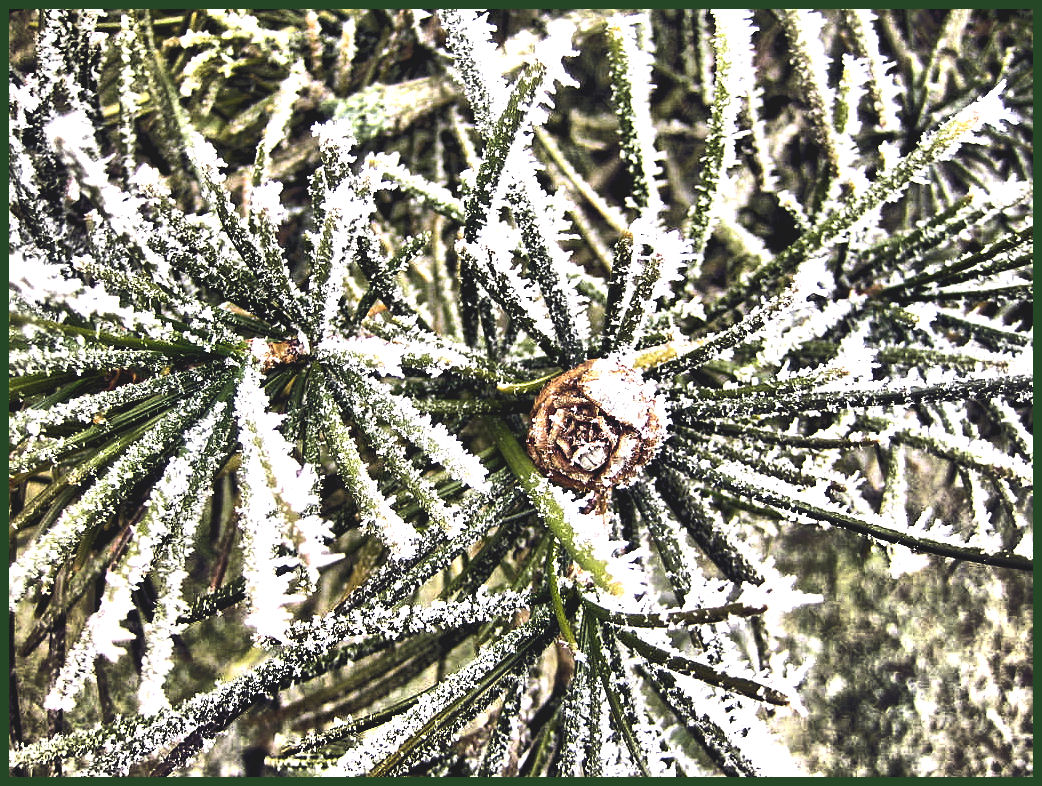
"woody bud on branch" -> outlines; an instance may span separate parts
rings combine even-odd
[[[582,491],[595,490],[600,498],[609,488],[628,485],[651,459],[663,440],[667,418],[664,400],[655,393],[654,384],[643,380],[639,373],[613,359],[593,359],[557,377],[543,388],[533,406],[527,449],[534,463],[556,484]]]

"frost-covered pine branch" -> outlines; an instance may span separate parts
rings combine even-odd
[[[10,761],[12,775],[667,776],[1030,773],[1030,587],[1032,556],[1033,83],[1029,16],[1017,11],[262,11],[16,11],[10,15],[9,215]],[[887,691],[885,713],[870,679],[899,668],[917,676]],[[891,753],[871,759],[864,739]]]

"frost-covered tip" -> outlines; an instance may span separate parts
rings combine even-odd
[[[641,260],[643,256],[636,251],[645,247],[651,248],[650,254],[658,259],[658,276],[648,298],[648,303],[652,304],[669,295],[675,283],[682,278],[683,274],[695,255],[690,242],[674,229],[665,229],[659,221],[646,214],[640,216],[632,222],[629,228],[632,235],[635,261]]]
[[[848,23],[854,35],[855,44],[867,61],[870,75],[869,89],[878,118],[878,127],[885,132],[899,127],[898,113],[900,112],[899,89],[890,72],[896,64],[882,56],[879,39],[875,29],[875,17],[873,11],[866,9],[851,9],[846,12]]]
[[[199,132],[194,129],[189,129],[185,136],[185,150],[197,169],[202,180],[214,187],[219,186],[224,183],[226,177],[223,171],[227,165],[217,152],[216,148]]]
[[[259,369],[252,365],[245,369],[235,397],[235,412],[242,449],[242,462],[239,473],[242,490],[238,511],[246,556],[243,570],[251,607],[247,622],[260,634],[281,640],[291,619],[286,605],[300,599],[289,592],[293,575],[284,568],[303,567],[309,584],[316,582],[319,568],[340,558],[327,550],[325,542],[332,537],[329,523],[318,517],[317,474],[310,464],[301,465],[291,455],[291,446],[277,429],[284,416],[267,411],[268,400],[262,389]]]
[[[187,533],[182,533],[181,539],[175,536],[161,551],[156,564],[156,583],[159,596],[152,621],[143,624],[145,648],[141,664],[141,675],[137,694],[140,713],[148,717],[170,707],[170,701],[166,693],[164,686],[174,667],[174,637],[180,634],[185,625],[177,620],[188,611],[188,605],[182,597],[182,586],[188,575],[185,565],[185,557],[191,546]]]
[[[693,257],[686,273],[688,282],[693,282],[700,273],[705,248],[714,226],[720,221],[722,212],[730,207],[723,195],[732,190],[728,186],[728,171],[736,161],[737,120],[743,101],[748,101],[755,91],[755,73],[753,68],[750,12],[716,11],[714,17],[716,31],[712,38],[715,61],[712,108],[708,138],[700,164],[700,173],[693,200],[686,219],[686,234],[692,239]]]
[[[254,213],[262,216],[271,227],[279,227],[289,216],[288,210],[282,205],[280,196],[284,185],[279,181],[265,181],[250,191],[250,208]]]
[[[1004,124],[1015,124],[1021,121],[1017,113],[1007,107],[1001,98],[1008,88],[1005,80],[1000,80],[993,89],[956,114],[940,128],[937,134],[938,141],[948,141],[954,147],[942,157],[946,158],[955,153],[955,147],[960,141],[981,144],[990,144],[990,140],[974,136],[984,127],[989,125],[999,131]]]
[[[953,115],[934,130],[925,135],[913,151],[879,174],[864,191],[847,200],[842,206],[822,217],[804,236],[822,248],[841,240],[854,237],[878,220],[878,211],[883,204],[900,200],[910,185],[932,165],[951,159],[963,144],[981,142],[976,135],[985,125],[1000,128],[1005,123],[1017,122],[1017,116],[1003,104],[1002,96],[1006,88],[1005,80],[1000,80],[996,87]]]
[[[487,11],[483,13],[467,9],[447,9],[437,12],[446,32],[446,44],[454,58],[453,74],[462,87],[474,114],[475,122],[483,136],[491,132],[497,119],[507,104],[509,93],[499,65],[501,55],[492,38],[494,30],[487,20]]]
[[[653,82],[652,68],[654,59],[650,37],[651,27],[647,12],[627,15],[617,14],[607,21],[607,29],[610,45],[609,52],[612,80],[612,94],[620,124],[622,154],[635,178],[634,195],[636,206],[652,217],[663,209],[656,181],[662,170],[657,161],[661,158],[655,147],[656,133],[651,114],[650,98]]]
[[[286,136],[286,128],[292,117],[293,105],[297,96],[308,84],[308,78],[303,59],[294,62],[287,77],[282,82],[276,94],[262,138],[257,150],[254,174],[255,181],[259,183],[264,180],[270,156],[274,149]]]

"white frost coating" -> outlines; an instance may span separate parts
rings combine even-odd
[[[319,309],[320,336],[324,338],[336,335],[338,331],[336,323],[355,253],[362,235],[370,232],[369,218],[375,210],[374,191],[382,187],[382,172],[367,161],[357,174],[350,174],[350,167],[356,158],[352,151],[356,142],[349,119],[345,117],[314,125],[312,132],[318,139],[327,172],[337,173],[346,172],[344,179],[327,189],[321,198],[326,213],[323,224],[323,232],[329,232],[329,269],[316,296]],[[320,245],[324,239],[315,243]]]
[[[878,127],[885,132],[899,128],[900,123],[898,116],[900,111],[899,88],[891,73],[896,67],[895,63],[882,56],[878,36],[875,29],[875,20],[874,11],[867,9],[851,9],[846,12],[852,20],[856,39],[859,45],[864,48],[864,55],[868,62],[870,77],[870,89],[874,107],[879,118]]]
[[[943,316],[970,325],[982,328],[986,330],[990,329],[1005,333],[1011,332],[1009,326],[1003,323],[1001,316],[997,318],[991,318],[978,311],[961,311],[940,307],[935,308],[931,322],[939,316]],[[1020,359],[1011,359],[1010,367],[1023,368],[1023,356],[1031,352],[1030,347],[1025,346],[1016,354],[1011,357]]]
[[[845,94],[845,100],[847,108],[842,127],[838,130],[851,137],[855,136],[860,132],[861,124],[858,109],[866,91],[866,84],[869,78],[868,64],[864,59],[853,56],[848,53],[842,56],[843,71],[841,86]],[[852,157],[854,153],[853,146],[848,151]],[[846,140],[852,145],[853,139]]]
[[[133,316],[133,310],[123,309],[117,297],[109,294],[101,283],[90,288],[77,279],[67,277],[62,266],[48,263],[35,257],[27,259],[22,253],[13,253],[10,258],[10,287],[30,305],[61,305],[88,320],[96,314],[123,318],[123,325]],[[155,322],[155,315],[149,315],[151,322]]]
[[[689,289],[700,273],[707,243],[722,215],[736,210],[727,196],[736,191],[728,173],[736,159],[737,120],[742,102],[753,92],[755,83],[752,65],[751,30],[748,12],[719,11],[715,13],[716,34],[712,36],[714,67],[712,111],[706,149],[702,157],[702,170],[694,200],[688,211],[685,233],[690,236],[695,254],[686,273]]]
[[[282,82],[274,98],[267,124],[263,134],[257,158],[262,162],[266,161],[278,144],[286,138],[286,128],[292,117],[293,105],[297,96],[310,83],[303,59],[294,62],[287,77]]]
[[[318,392],[319,417],[325,437],[347,490],[355,500],[362,526],[373,529],[388,548],[392,560],[405,560],[414,556],[420,537],[413,526],[400,517],[380,490],[378,485],[370,476],[360,456],[349,431],[334,400],[326,389],[322,388]]]
[[[378,152],[369,154],[367,161],[372,168],[378,171],[407,191],[423,195],[432,203],[445,206],[454,214],[460,217],[464,216],[464,203],[443,185],[416,175],[400,163],[400,155],[396,152],[391,154]],[[466,171],[473,175],[473,170]]]
[[[923,553],[916,553],[910,549],[892,544],[886,544],[885,549],[888,560],[887,572],[891,578],[898,579],[906,575],[913,574],[929,566],[930,562],[930,555]],[[925,509],[910,530],[926,531],[926,525],[934,517],[932,508]]]
[[[991,144],[989,139],[977,135],[982,128],[989,126],[1001,131],[1004,125],[1019,123],[1019,116],[1004,105],[1002,97],[1007,87],[1006,80],[1000,80],[993,89],[953,115],[938,128],[924,137],[917,149],[930,149],[937,145],[937,151],[931,159],[932,163],[950,160],[962,145],[968,143],[986,145]],[[903,189],[892,193],[886,201],[898,201]],[[879,179],[886,179],[888,172],[882,175]]]
[[[219,58],[220,54],[213,45],[215,39],[209,33],[193,31],[181,37],[178,42],[182,48],[186,48],[202,45],[208,45],[207,49],[197,53],[188,59],[182,71],[179,89],[180,96],[189,97],[203,87],[205,75],[205,67]]]
[[[245,621],[261,635],[281,640],[291,619],[287,605],[303,598],[288,592],[295,572],[276,573],[283,567],[303,567],[310,585],[317,580],[319,568],[340,558],[327,550],[324,542],[332,537],[329,524],[318,516],[317,475],[311,464],[300,465],[291,455],[291,447],[277,429],[284,416],[267,411],[268,400],[261,387],[261,375],[255,366],[245,369],[235,397],[235,412],[242,449],[242,462],[239,474],[242,490],[238,510],[245,554],[243,570],[251,610]],[[280,549],[288,549],[290,554],[279,555]]]
[[[768,193],[775,192],[778,188],[778,181],[775,163],[770,151],[767,126],[764,119],[763,98],[763,90],[753,81],[746,96],[747,108],[750,120],[750,133],[754,156],[760,170],[759,174],[761,190]]]
[[[165,270],[169,265],[150,248],[148,241],[152,228],[146,225],[141,216],[143,203],[141,199],[117,187],[110,182],[106,169],[106,160],[100,155],[94,135],[93,124],[85,111],[78,109],[67,114],[56,117],[47,124],[44,131],[47,141],[75,168],[81,183],[97,191],[100,204],[116,233],[130,241],[149,265],[158,270]]]
[[[532,128],[545,122],[553,105],[553,96],[557,85],[577,86],[564,67],[563,59],[577,55],[571,44],[575,26],[563,18],[549,24],[547,36],[535,45],[534,57],[545,69],[541,82],[536,88],[529,108],[511,143],[488,213],[492,217],[499,216],[507,199],[520,197],[530,211],[535,235],[539,237],[549,257],[550,269],[535,274],[546,277],[539,282],[548,299],[554,293],[563,300],[566,321],[574,327],[575,339],[584,343],[590,335],[586,300],[568,285],[568,277],[580,272],[568,253],[561,248],[561,242],[571,238],[566,233],[571,224],[567,218],[567,195],[562,191],[547,195],[534,175],[541,168],[532,155]]]
[[[520,233],[517,229],[497,220],[491,220],[483,226],[475,243],[469,244],[462,239],[457,241],[457,250],[464,248],[479,265],[486,265],[501,274],[506,280],[507,285],[517,296],[538,330],[547,336],[554,336],[554,327],[548,315],[540,293],[532,281],[522,277],[513,263],[513,250],[521,244]]]
[[[401,436],[417,445],[431,458],[446,468],[454,477],[479,491],[488,490],[487,471],[478,457],[468,451],[456,437],[442,424],[436,424],[407,398],[389,393],[381,382],[373,379],[368,403],[378,415],[395,426]]]
[[[488,671],[500,660],[510,655],[531,631],[531,624],[514,630],[486,649],[459,671],[437,684],[430,692],[422,694],[416,704],[395,718],[388,728],[383,727],[363,739],[361,743],[351,748],[329,769],[321,774],[330,776],[351,777],[364,776],[379,762],[395,751],[403,742],[418,731],[435,714],[450,702],[465,694]]]
[[[263,215],[268,222],[274,227],[278,227],[289,215],[288,210],[282,205],[280,197],[283,187],[282,181],[265,181],[251,190],[250,195],[250,209],[256,214]]]
[[[534,46],[533,59],[545,67],[545,71],[519,129],[511,141],[481,235],[471,249],[472,256],[481,264],[486,258],[507,278],[513,290],[525,293],[534,301],[538,297],[503,256],[518,245],[504,237],[498,217],[509,189],[519,188],[532,213],[536,233],[543,241],[550,258],[549,280],[541,282],[547,293],[560,291],[567,322],[574,326],[577,339],[584,342],[589,334],[586,301],[568,286],[567,277],[576,268],[560,245],[566,226],[565,207],[556,195],[548,199],[533,175],[538,168],[531,154],[531,128],[546,121],[552,104],[552,96],[557,84],[575,85],[563,66],[564,58],[576,56],[571,44],[575,26],[564,18],[548,24],[547,35]],[[448,32],[447,42],[456,59],[456,68],[472,105],[476,123],[482,135],[488,139],[507,104],[509,94],[489,41],[490,32],[483,16],[474,16],[464,11],[447,11],[442,15]],[[538,329],[547,336],[555,335],[551,320],[534,311]],[[471,62],[483,52],[487,60]]]
[[[194,165],[198,168],[203,179],[211,182],[216,186],[224,183],[226,177],[222,171],[228,166],[219,156],[215,147],[199,132],[194,129],[189,129],[186,134],[185,143],[186,151]]]
[[[210,9],[206,13],[226,29],[220,34],[223,40],[246,40],[254,43],[269,55],[275,63],[284,65],[288,62],[287,58],[292,49],[296,33],[292,27],[275,29],[261,26],[260,21],[253,15],[237,11]]]
[[[88,423],[94,416],[131,401],[183,388],[191,383],[191,371],[179,371],[164,375],[150,378],[140,383],[120,386],[112,390],[83,395],[56,404],[47,409],[24,409],[9,416],[9,439],[12,444],[17,443],[28,437],[35,437],[48,428],[66,423]]]
[[[490,213],[497,216],[502,205],[499,201],[503,189],[513,183],[524,193],[532,210],[533,221],[537,234],[541,238],[550,260],[549,283],[551,290],[559,290],[563,296],[568,321],[574,328],[578,341],[583,344],[589,339],[590,331],[586,298],[578,293],[568,280],[572,276],[581,275],[582,271],[572,260],[572,256],[562,248],[561,243],[573,237],[566,233],[571,225],[567,216],[567,193],[563,190],[554,191],[548,198],[535,177],[536,163],[530,151],[530,135],[525,133],[517,135],[524,138],[525,147],[511,149]],[[514,172],[507,172],[506,167],[515,166]]]
[[[1006,402],[999,399],[989,402],[989,407],[997,417],[1002,428],[1007,430],[1016,449],[1020,451],[1028,461],[1033,461],[1033,434],[1024,425],[1018,412]],[[1027,375],[1031,374],[1030,366],[1026,361],[1023,370],[1019,369],[1015,373]],[[1025,357],[1031,353],[1026,351],[1020,354]]]
[[[191,533],[182,527],[159,551],[155,564],[155,582],[158,596],[152,620],[142,623],[145,649],[142,657],[141,674],[137,695],[139,712],[144,716],[152,715],[169,708],[170,704],[164,688],[166,680],[174,666],[174,636],[184,631],[185,625],[178,623],[178,618],[188,610],[188,605],[182,598],[182,586],[188,575],[185,565],[185,559],[191,548]],[[206,500],[206,496],[200,496],[199,504]]]
[[[54,374],[68,371],[80,374],[99,370],[140,368],[158,372],[169,364],[169,360],[160,353],[87,344],[82,335],[73,338],[57,337],[52,334],[46,344],[38,343],[26,348],[11,349],[9,353],[9,372],[11,376],[21,376],[29,374]],[[23,335],[30,339],[31,333],[23,331]]]
[[[531,607],[531,594],[510,592],[487,595],[479,592],[474,598],[456,603],[436,602],[427,607],[396,609],[386,609],[376,614],[359,611],[347,618],[332,614],[318,620],[294,626],[292,643],[271,656],[261,664],[205,693],[199,693],[169,711],[161,713],[127,732],[121,731],[102,737],[101,752],[89,766],[87,774],[125,775],[133,764],[175,744],[230,704],[255,696],[259,690],[274,690],[271,674],[277,674],[275,680],[296,678],[300,670],[352,636],[377,636],[391,642],[404,635],[508,617],[522,609]],[[11,763],[38,761],[49,758],[48,751],[55,749],[54,737],[12,752]]]
[[[688,675],[676,675],[676,685],[689,695],[700,711],[723,732],[728,743],[743,753],[758,772],[775,777],[785,777],[806,776],[805,772],[788,747],[771,729],[758,714],[760,704],[748,699],[733,697]]]
[[[367,229],[369,217],[374,209],[372,201],[359,195],[352,180],[348,178],[331,191],[325,198],[326,220],[332,223],[332,228],[330,267],[321,306],[321,337],[334,336],[338,331],[334,322],[340,311],[340,304],[344,293],[345,279],[348,275],[360,235]]]
[[[1016,456],[1006,454],[989,441],[975,439],[951,432],[938,423],[934,423],[927,426],[903,428],[902,432],[933,445],[940,454],[954,454],[962,457],[965,462],[999,476],[1018,480],[1025,484],[1030,484],[1033,476],[1031,465]]]
[[[120,62],[118,88],[120,113],[120,135],[123,148],[122,153],[123,175],[130,176],[135,167],[134,155],[135,137],[134,123],[147,101],[146,94],[135,89],[141,84],[139,54],[130,16],[126,14],[120,14],[120,31],[114,35],[114,39]]]
[[[237,12],[211,9],[206,13],[226,29],[218,35],[202,30],[190,30],[176,39],[179,46],[185,50],[202,47],[202,51],[198,52],[189,59],[182,71],[180,82],[180,93],[186,97],[206,87],[213,78],[205,66],[213,62],[212,70],[225,79],[229,78],[244,61],[231,55],[232,48],[241,48],[252,43],[271,63],[282,66],[287,65],[292,52],[291,45],[295,32],[291,27],[275,30],[262,28],[255,17]]]
[[[382,376],[404,377],[403,365],[421,368],[435,378],[445,371],[458,370],[465,372],[475,371],[478,365],[460,348],[453,347],[451,342],[440,336],[427,333],[414,339],[405,335],[395,336],[390,339],[369,335],[363,335],[346,337],[334,336],[322,342],[321,349],[327,356],[340,355],[353,364],[361,363]]]
[[[989,180],[987,188],[982,188],[975,185],[970,186],[968,194],[974,207],[983,208],[988,207],[991,209],[983,215],[981,221],[989,219],[996,214],[1004,211],[1023,201],[1029,207],[1033,189],[1032,184],[1012,176],[1005,181]]]
[[[846,104],[846,115],[843,119],[842,126],[837,128],[837,153],[839,160],[840,172],[860,190],[867,182],[863,173],[856,165],[858,153],[854,138],[859,132],[861,127],[858,109],[865,92],[865,86],[869,77],[868,66],[863,59],[844,54],[842,59],[843,69],[840,92]]]
[[[198,494],[197,483],[191,482],[208,458],[204,453],[208,441],[228,405],[221,404],[188,431],[183,450],[167,464],[164,475],[156,485],[147,503],[146,514],[136,528],[126,553],[115,568],[107,572],[105,589],[99,609],[90,616],[78,640],[70,650],[54,684],[44,703],[45,708],[53,710],[71,710],[75,705],[75,698],[92,672],[91,668],[97,656],[103,656],[110,661],[115,661],[124,653],[123,643],[133,639],[133,634],[122,626],[134,604],[132,594],[152,569],[157,551],[190,508],[200,512],[207,495]]]
[[[643,244],[647,244],[660,259],[659,266],[659,277],[650,295],[650,301],[653,303],[670,294],[674,283],[681,279],[694,254],[691,244],[678,230],[664,229],[661,223],[645,214],[643,214],[632,222],[629,229],[633,236],[634,257]],[[627,291],[624,295],[622,302],[629,302],[631,291]]]
[[[662,732],[656,720],[650,715],[645,697],[649,692],[645,684],[633,672],[634,665],[640,661],[635,657],[626,658],[616,645],[616,652],[621,668],[618,672],[613,672],[612,679],[617,685],[624,685],[632,701],[632,709],[635,716],[631,725],[639,750],[652,777],[664,777],[676,775],[668,747],[664,743]]]
[[[648,401],[655,401],[655,414],[661,418],[665,416],[665,400],[657,398],[655,382],[647,379],[635,388],[631,376],[620,373],[595,373],[584,376],[578,383],[583,392],[614,418],[624,424],[636,428],[641,428],[646,425],[649,409]],[[592,368],[611,368],[611,364],[599,360]]]
[[[349,118],[343,117],[335,117],[327,121],[315,124],[312,128],[312,135],[317,138],[324,159],[328,159],[333,166],[339,169],[346,169],[357,159],[352,151],[356,143],[353,131],[353,125]]]
[[[824,255],[817,255],[801,263],[783,296],[789,300],[789,305],[776,311],[760,331],[763,347],[758,356],[758,362],[769,365],[776,365],[791,351],[807,341],[822,336],[844,318],[855,306],[857,298],[835,300],[831,296],[836,283]],[[815,295],[828,299],[824,307],[808,299]]]
[[[53,582],[53,571],[77,544],[89,528],[123,490],[139,478],[143,465],[162,450],[171,428],[176,426],[180,412],[172,413],[124,451],[99,480],[91,485],[78,501],[66,508],[54,525],[25,548],[9,568],[9,608],[14,611],[19,601],[31,590],[46,591]],[[70,482],[77,482],[83,479],[82,475],[70,477]],[[185,402],[186,408],[197,404],[193,402]]]
[[[1004,550],[1004,544],[1002,535],[994,525],[991,514],[987,507],[988,495],[980,476],[976,473],[965,473],[964,477],[967,482],[966,489],[969,498],[972,517],[973,539],[980,544],[982,548],[988,551],[996,552]]]
[[[737,132],[737,119],[742,100],[747,99],[756,90],[752,37],[754,31],[751,12],[746,10],[718,9],[710,12],[713,17],[716,33],[714,37],[714,47],[717,57],[716,74],[727,97],[722,114],[722,125],[724,152],[720,172],[725,175],[735,162],[735,143]]]
[[[507,105],[509,98],[509,90],[502,75],[500,51],[492,39],[494,30],[487,20],[488,11],[481,13],[469,9],[439,10],[439,16],[446,33],[446,45],[454,56],[453,75],[463,88],[472,109],[477,127],[483,136],[487,136]]]
[[[392,425],[400,438],[408,440],[420,448],[434,461],[441,464],[454,477],[479,491],[488,490],[487,471],[477,456],[469,452],[457,438],[442,424],[435,424],[428,415],[420,411],[408,398],[390,393],[383,382],[370,376],[362,363],[351,362],[350,356],[342,352],[343,348],[354,349],[352,345],[366,340],[349,340],[324,342],[319,345],[319,357],[342,362],[347,361],[349,369],[359,377],[367,392],[363,406],[370,410],[381,420]]]
[[[654,57],[651,39],[651,27],[649,14],[645,11],[633,14],[616,14],[607,21],[609,32],[622,45],[627,71],[624,78],[629,84],[632,115],[637,146],[637,151],[630,151],[624,147],[624,154],[636,153],[639,160],[632,162],[639,169],[648,188],[648,203],[640,214],[656,217],[663,209],[657,182],[662,170],[658,162],[663,157],[655,150],[656,132],[652,119],[650,102],[651,90],[654,80],[652,72]]]
[[[824,602],[824,596],[816,593],[807,593],[797,589],[795,585],[797,577],[778,573],[772,562],[762,566],[764,581],[760,586],[743,582],[741,593],[733,602],[756,606],[766,606],[766,611],[763,616],[767,630],[782,630],[785,623],[784,617],[795,609]]]
[[[827,496],[828,482],[821,482],[812,487],[794,485],[784,480],[761,473],[740,462],[726,461],[715,466],[717,471],[743,483],[759,487],[784,499],[797,500],[803,503],[812,505],[825,513],[839,517],[848,516],[852,513],[841,509]],[[868,524],[888,530],[896,530],[912,537],[923,538],[948,546],[962,548],[968,546],[979,547],[978,544],[968,544],[963,536],[953,531],[951,527],[939,521],[927,526],[930,517],[921,517],[914,525],[897,528],[893,527],[893,521],[871,511],[858,511],[858,517]],[[776,505],[775,510],[787,520],[797,523],[809,523],[824,527],[829,524],[801,511],[789,509],[783,505]]]
[[[811,89],[821,96],[826,111],[830,116],[836,99],[829,84],[828,73],[831,66],[831,59],[826,51],[822,33],[825,27],[825,18],[819,12],[806,10],[795,10],[791,15],[792,28],[796,38],[792,46],[804,55],[808,66]]]
[[[841,340],[835,357],[824,368],[836,370],[840,374],[833,377],[833,381],[820,387],[819,390],[850,388],[872,384],[875,370],[879,365],[876,351],[869,339],[870,329],[867,324],[860,324]]]
[[[193,480],[201,486],[189,495],[184,515],[174,524],[172,534],[160,547],[154,560],[152,576],[156,595],[156,602],[152,620],[141,622],[145,648],[141,664],[141,674],[138,690],[139,711],[144,715],[151,715],[168,708],[170,704],[164,689],[164,684],[174,665],[173,651],[174,637],[184,631],[185,625],[177,621],[189,608],[182,595],[183,582],[188,578],[186,561],[193,548],[194,528],[199,521],[209,495],[204,493],[224,457],[223,451],[214,450],[211,437],[211,445],[203,456],[201,465],[194,468]]]
[[[620,598],[640,599],[648,592],[648,580],[638,561],[641,555],[634,552],[619,555],[615,554],[630,545],[624,541],[612,540],[608,535],[608,531],[604,518],[596,512],[582,513],[583,504],[566,489],[550,482],[544,478],[539,479],[540,488],[532,501],[538,506],[539,497],[550,495],[563,511],[565,523],[575,535],[574,546],[579,550],[585,550],[596,560],[604,563],[609,580],[621,588]]]
[[[535,99],[532,119],[533,125],[542,125],[548,117],[553,103],[552,96],[557,84],[566,87],[579,87],[578,83],[567,71],[564,65],[564,59],[578,56],[579,52],[572,47],[572,40],[576,32],[575,24],[563,16],[547,22],[547,35],[535,45],[534,59],[545,67],[545,74]]]
[[[828,483],[819,483],[811,487],[797,486],[779,478],[762,473],[741,462],[733,461],[723,461],[716,466],[717,471],[741,482],[761,488],[781,497],[796,500],[836,514],[843,514],[831,501],[827,495]],[[805,513],[779,508],[779,510],[788,520],[800,523],[818,523],[816,519]],[[888,526],[889,523],[876,515],[874,523],[880,526]]]
[[[532,597],[529,591],[507,591],[490,593],[483,586],[472,596],[456,601],[435,600],[422,605],[405,605],[392,608],[380,605],[328,615],[322,619],[292,623],[288,634],[294,642],[319,640],[330,643],[365,639],[376,636],[386,641],[395,641],[415,634],[453,628],[510,616],[517,611],[532,608]]]

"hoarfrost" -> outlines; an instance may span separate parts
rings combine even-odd
[[[422,694],[415,705],[395,718],[388,729],[381,729],[380,734],[371,734],[358,745],[348,750],[324,775],[346,777],[365,776],[380,761],[390,755],[407,739],[413,735],[443,707],[463,695],[481,679],[501,659],[513,652],[519,644],[532,635],[538,622],[534,621],[510,632],[488,647],[455,674],[437,684],[430,692]]]
[[[245,553],[243,571],[250,603],[247,623],[262,635],[282,641],[291,618],[286,606],[304,597],[289,593],[293,576],[282,569],[299,565],[304,569],[309,587],[317,580],[319,568],[340,558],[326,549],[325,541],[331,538],[330,525],[316,514],[320,502],[316,493],[317,475],[311,464],[300,465],[291,455],[291,447],[277,428],[284,416],[268,411],[268,400],[261,387],[260,373],[253,365],[245,368],[235,396],[235,412],[243,454],[240,475],[242,490],[238,511]]]
[[[487,136],[507,105],[509,92],[499,66],[500,54],[498,47],[493,43],[494,28],[488,23],[487,12],[481,13],[469,9],[439,10],[439,16],[446,30],[446,43],[454,57],[453,73],[463,88],[469,103],[473,109],[476,123],[483,136]]]
[[[628,545],[623,541],[612,540],[606,536],[606,527],[603,517],[595,512],[583,513],[583,506],[569,491],[540,477],[540,489],[533,501],[547,494],[553,499],[564,513],[566,523],[575,535],[575,548],[589,553],[594,560],[604,563],[610,581],[618,590],[615,594],[635,601],[645,596],[648,590],[647,579],[636,560],[639,555],[631,553],[616,555]]]
[[[198,398],[187,403],[183,411],[173,411],[131,445],[110,466],[100,479],[88,488],[76,502],[68,506],[54,524],[27,547],[9,568],[9,602],[11,611],[30,590],[45,591],[52,585],[58,564],[68,556],[87,530],[99,517],[109,515],[114,500],[140,479],[157,456],[161,455],[180,427],[201,406]],[[69,482],[81,481],[86,470],[69,475]]]
[[[228,406],[220,404],[186,433],[182,452],[168,463],[165,471],[146,504],[146,513],[138,525],[126,553],[115,568],[107,572],[105,589],[99,609],[90,616],[78,640],[70,650],[43,706],[52,710],[71,710],[75,704],[75,698],[90,674],[96,655],[115,662],[123,653],[122,644],[134,637],[122,624],[134,605],[132,594],[153,569],[157,554],[184,520],[191,521],[198,517],[206,497],[199,488],[203,480],[209,481],[220,454],[215,450],[205,451],[216,426]]]

